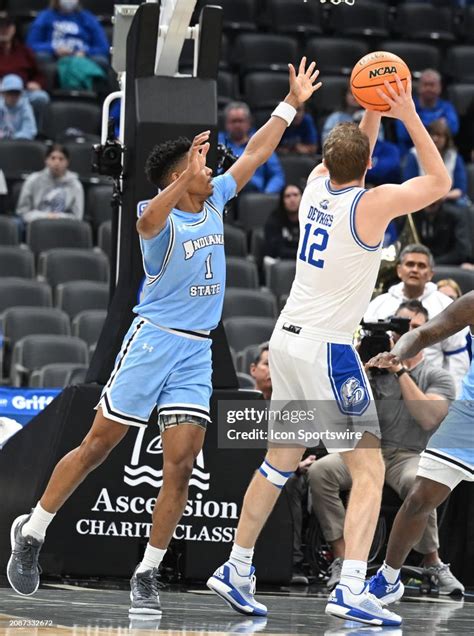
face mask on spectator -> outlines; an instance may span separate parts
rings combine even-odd
[[[75,10],[78,6],[79,2],[78,0],[59,0],[59,8],[66,12],[71,12]]]

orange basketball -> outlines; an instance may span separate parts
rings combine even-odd
[[[385,92],[384,82],[388,80],[397,92],[397,85],[395,75],[398,74],[404,87],[406,87],[407,80],[410,76],[410,71],[405,62],[399,57],[389,52],[383,51],[376,51],[368,54],[359,60],[354,67],[350,79],[351,90],[354,97],[359,104],[366,109],[383,112],[389,110],[389,106],[381,99],[377,93],[377,88],[381,89]]]

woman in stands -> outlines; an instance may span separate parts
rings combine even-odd
[[[455,300],[462,296],[462,292],[457,282],[453,279],[445,279],[438,281],[437,286],[438,291],[445,294],[454,301]]]
[[[448,125],[444,119],[437,119],[427,126],[428,131],[440,153],[443,158],[446,167],[452,179],[453,185],[445,200],[448,202],[464,205],[469,204],[469,199],[467,195],[467,175],[464,161],[454,145],[453,137]],[[405,181],[422,174],[416,151],[413,147],[408,154],[403,172],[403,180]]]
[[[26,180],[21,191],[16,211],[17,215],[27,223],[37,219],[48,218],[68,218],[82,220],[84,212],[84,195],[83,188],[76,173],[69,172],[69,154],[67,149],[59,144],[55,144],[47,149],[45,160],[45,168],[41,171],[31,174]]]
[[[27,43],[40,59],[47,61],[59,59],[66,56],[86,56],[101,65],[107,67],[109,56],[109,44],[104,31],[96,17],[90,12],[82,9],[78,0],[51,0],[49,9],[40,12],[30,28],[27,39]]]
[[[299,239],[299,228],[298,211],[302,195],[302,191],[300,187],[292,184],[287,184],[281,193],[278,207],[270,216],[265,225],[265,237],[264,254],[275,259],[289,259],[294,260],[296,257]]]

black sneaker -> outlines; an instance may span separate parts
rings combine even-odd
[[[162,613],[159,594],[158,568],[151,569],[140,573],[137,572],[139,566],[138,565],[131,579],[131,590],[130,594],[131,604],[128,614],[140,614],[157,615]]]
[[[24,537],[21,532],[22,527],[31,518],[31,513],[17,517],[14,521],[11,528],[11,539],[12,553],[7,566],[7,577],[11,586],[18,594],[25,595],[31,595],[35,593],[39,586],[41,569],[38,563],[39,552],[44,542],[36,539],[31,536]]]
[[[293,569],[292,577],[289,585],[303,585],[305,586],[309,585],[309,581],[303,570],[300,566],[295,566]]]

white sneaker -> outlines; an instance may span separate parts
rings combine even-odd
[[[367,583],[360,594],[354,594],[346,585],[338,584],[334,589],[329,597],[325,612],[330,615],[338,617],[346,620],[350,620],[377,626],[399,626],[402,621],[401,617],[394,613],[384,609],[382,605],[378,599],[368,592],[368,587]]]
[[[232,562],[228,561],[215,571],[213,575],[207,580],[207,587],[216,593],[234,609],[241,614],[257,616],[267,616],[267,607],[255,600],[254,595],[256,586],[255,569],[252,565],[249,576],[241,576]]]

